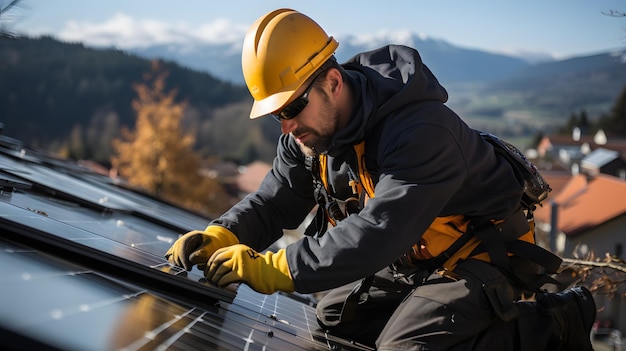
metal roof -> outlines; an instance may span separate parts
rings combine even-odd
[[[581,160],[581,166],[585,167],[589,167],[600,168],[620,157],[620,153],[618,151],[601,148],[597,148],[588,155]]]
[[[181,232],[206,227],[209,219],[141,193],[69,161],[43,151],[25,147],[14,139],[0,136],[0,265],[3,269],[0,316],[0,337],[4,349],[129,350],[368,350],[365,346],[327,334],[316,323],[314,302],[295,294],[261,295],[243,284],[221,289],[208,284],[198,269],[187,272],[168,263],[162,256]]]

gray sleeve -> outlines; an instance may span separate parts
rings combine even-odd
[[[288,135],[282,135],[279,140],[276,157],[271,170],[265,177],[257,191],[248,195],[220,217],[211,222],[211,224],[223,226],[231,231],[238,237],[239,241],[257,250],[265,249],[282,236],[282,229],[293,229],[299,226],[315,204],[313,196],[313,183],[311,174],[305,167],[303,155],[293,139]]]

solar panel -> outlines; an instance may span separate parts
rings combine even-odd
[[[20,334],[45,342],[53,347],[68,350],[133,350],[150,349],[297,350],[366,350],[367,348],[326,334],[317,326],[314,307],[281,294],[260,295],[243,284],[237,288],[236,297],[230,302],[219,300],[200,308],[175,294],[163,295],[121,279],[74,264],[42,252],[14,243],[3,238],[0,242],[0,265],[11,268],[2,277],[2,301],[12,301],[0,310],[0,324],[5,330],[4,335]],[[11,349],[11,338],[3,338]]]
[[[298,296],[279,293],[271,295],[260,294],[243,285],[219,289],[205,281],[201,271],[195,269],[190,272],[170,265],[162,256],[181,232],[206,227],[208,219],[142,194],[118,186],[109,179],[30,150],[26,152],[0,148],[0,265],[3,269],[0,316],[0,338],[5,349],[124,350],[368,350],[365,346],[327,334],[317,326],[314,306]]]

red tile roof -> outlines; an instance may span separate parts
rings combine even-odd
[[[601,174],[591,179],[581,174],[572,177],[559,191],[553,191],[543,206],[535,211],[535,217],[537,221],[549,223],[551,219],[551,200],[559,204],[558,225],[560,230],[568,235],[574,235],[587,229],[592,228],[614,218],[626,213],[626,181],[609,175]],[[549,184],[553,184],[549,175],[544,175]]]

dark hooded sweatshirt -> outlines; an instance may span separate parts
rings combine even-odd
[[[375,185],[375,195],[358,214],[352,214],[330,229],[320,238],[306,237],[286,247],[288,263],[296,291],[306,293],[334,288],[372,274],[392,263],[415,244],[437,216],[464,215],[470,218],[504,219],[518,206],[523,187],[510,165],[495,153],[491,145],[484,141],[478,132],[468,127],[453,111],[446,107],[447,93],[421,59],[417,51],[408,47],[392,45],[357,55],[342,65],[348,74],[347,82],[353,88],[355,107],[348,126],[336,133],[328,153],[330,193],[339,199],[350,197],[349,175],[358,172],[353,146],[365,140],[365,161]],[[291,135],[281,135],[273,167],[263,181],[258,191],[249,195],[211,224],[228,228],[244,243],[257,250],[264,250],[282,235],[282,230],[297,228],[315,205],[313,179],[305,164],[305,157]]]

